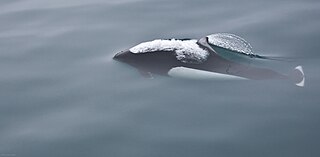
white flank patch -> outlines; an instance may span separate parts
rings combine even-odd
[[[238,36],[233,34],[223,33],[216,33],[218,34],[214,34],[207,36],[208,38],[208,42],[213,45],[217,46],[234,51],[249,55],[249,54],[253,54],[253,51],[251,45],[246,41],[242,38]]]
[[[174,51],[176,54],[176,58],[182,62],[187,63],[193,63],[197,64],[201,63],[205,61],[209,55],[209,52],[199,47],[198,43],[197,45],[197,40],[175,40],[177,39],[165,40],[164,40],[159,39],[151,41],[142,43],[138,45],[131,48],[130,51],[133,53],[144,53],[162,51],[170,51],[168,52]]]
[[[237,76],[225,74],[218,73],[201,70],[189,68],[183,67],[177,67],[170,69],[170,71],[168,73],[169,76],[173,77],[190,79],[209,80],[247,80],[247,78],[245,78]]]

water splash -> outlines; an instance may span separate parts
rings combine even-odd
[[[213,45],[224,48],[230,50],[234,51],[248,55],[253,55],[253,50],[250,44],[242,38],[236,35],[227,33],[215,33],[217,34],[208,35],[208,42]]]

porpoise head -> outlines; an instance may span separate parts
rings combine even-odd
[[[129,50],[125,50],[117,53],[116,54],[113,58],[114,59],[132,66],[140,71],[140,73],[154,73],[162,75],[167,75],[167,72],[171,67],[181,63],[176,60],[173,52],[166,51],[160,51],[145,53],[133,53],[133,52]]]

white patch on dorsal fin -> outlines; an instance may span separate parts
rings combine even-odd
[[[207,36],[208,38],[208,42],[213,45],[226,49],[241,53],[248,55],[253,55],[253,51],[251,46],[247,41],[240,37],[236,35],[227,33],[215,33],[217,34],[212,34]]]

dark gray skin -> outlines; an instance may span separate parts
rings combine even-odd
[[[249,64],[243,64],[228,60],[218,55],[212,48],[208,43],[207,37],[205,37],[200,39],[197,43],[200,47],[210,52],[208,59],[204,62],[200,64],[184,63],[176,59],[175,52],[162,51],[146,53],[142,53],[136,54],[132,53],[128,50],[122,51],[118,53],[114,56],[114,59],[128,64],[136,68],[145,76],[151,75],[149,73],[155,74],[164,75],[168,76],[168,72],[171,68],[183,66],[184,67],[202,70],[218,73],[232,75],[254,80],[277,79],[288,79],[288,75],[281,74],[272,70],[264,68],[255,67]],[[248,58],[261,57],[259,56],[243,56]]]

